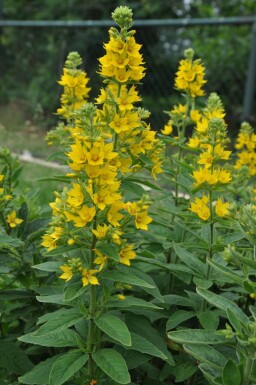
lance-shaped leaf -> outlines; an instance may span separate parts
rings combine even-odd
[[[55,361],[52,367],[49,378],[49,385],[61,385],[63,384],[78,371],[85,365],[88,360],[88,355],[80,351],[71,351],[66,353]]]
[[[217,332],[209,330],[197,329],[184,329],[182,330],[169,332],[168,334],[168,338],[177,343],[184,344],[208,345],[215,344],[224,344],[228,342],[229,340],[223,335],[217,333]]]
[[[206,290],[202,288],[197,288],[197,292],[210,303],[218,308],[223,309],[221,310],[227,311],[227,309],[231,309],[234,315],[237,316],[240,321],[246,325],[250,322],[249,318],[245,315],[241,309],[233,302],[221,296]]]
[[[125,323],[119,318],[115,316],[108,314],[102,314],[101,316],[95,319],[95,322],[98,327],[108,335],[122,344],[126,346],[131,346],[131,336],[129,331]]]
[[[119,384],[130,384],[131,380],[126,363],[122,356],[116,351],[112,349],[108,349],[104,348],[106,349],[101,349],[92,355],[93,359],[99,368],[107,374],[108,376]]]
[[[219,352],[211,346],[209,345],[184,345],[184,350],[194,357],[200,362],[205,363],[216,368],[222,368],[225,363],[227,359]]]
[[[49,383],[49,377],[53,364],[61,355],[58,355],[41,362],[37,365],[29,372],[18,378],[19,382],[23,384],[34,385],[48,385]]]

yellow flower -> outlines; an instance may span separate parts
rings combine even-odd
[[[120,210],[124,208],[124,204],[121,202],[118,201],[113,203],[107,214],[107,217],[109,222],[112,226],[116,227],[120,226],[120,225],[119,221],[125,216],[119,212]]]
[[[11,228],[13,228],[22,223],[24,221],[16,216],[17,215],[15,211],[12,211],[11,213],[7,215],[7,222]]]
[[[148,230],[148,226],[147,225],[152,222],[152,218],[148,216],[146,211],[144,211],[136,214],[135,224],[137,229]]]
[[[73,275],[73,273],[71,267],[67,265],[63,265],[59,267],[63,271],[63,274],[58,278],[65,279],[66,282],[72,279]]]
[[[100,265],[99,267],[99,271],[101,271],[105,265],[107,261],[108,258],[103,253],[96,249],[94,250],[97,255],[97,256],[93,262],[95,263],[93,264]]]
[[[92,229],[93,234],[95,234],[97,238],[104,238],[106,235],[108,230],[108,226],[105,224],[102,225],[104,226],[98,225],[97,224],[97,228],[96,230]]]
[[[202,198],[195,198],[195,202],[191,202],[190,210],[198,215],[199,218],[205,221],[209,219],[210,217],[210,210],[207,204],[209,201],[209,197],[204,195],[203,196]]]
[[[117,297],[120,301],[121,299],[121,301],[126,299],[126,296],[122,294],[118,294]]]
[[[201,117],[199,110],[191,110],[190,112],[190,116],[191,120],[197,123],[200,119]]]
[[[51,235],[47,234],[46,234],[42,236],[43,240],[44,241],[40,244],[44,247],[48,249],[48,251],[50,251],[56,248],[57,248],[57,239],[53,238]]]
[[[231,152],[232,151],[228,151],[224,150],[224,148],[221,144],[217,144],[214,148],[214,156],[215,156],[220,159],[223,160],[228,160],[230,156]]]
[[[230,172],[224,169],[218,169],[218,181],[223,184],[225,184],[231,182],[231,176]]]
[[[4,179],[4,175],[2,174],[0,174],[0,182]]]
[[[172,124],[171,126],[170,120],[167,125],[164,126],[164,129],[161,130],[161,133],[165,135],[170,135],[172,133],[173,129]]]
[[[125,265],[130,266],[130,260],[135,258],[136,255],[133,249],[134,244],[130,244],[122,249],[119,254],[120,254],[120,262]]]
[[[89,270],[85,268],[83,268],[81,272],[82,272],[82,280],[83,286],[87,286],[89,283],[93,285],[99,285],[98,279],[93,275],[99,271],[95,270]]]
[[[223,202],[221,198],[218,198],[217,202],[216,200],[215,211],[217,216],[223,217],[228,215],[229,214],[229,210],[228,209],[230,205],[230,203],[228,202]]]
[[[199,157],[198,164],[202,164],[207,168],[211,167],[212,163],[213,163],[213,159],[214,159],[211,152],[207,151],[206,152],[202,152]]]
[[[127,119],[126,117],[121,117],[120,115],[116,114],[113,119],[109,126],[117,133],[123,132],[124,131],[128,131],[130,128],[128,124]]]
[[[199,138],[195,136],[195,137],[189,139],[188,146],[191,148],[197,148],[200,144],[200,142]]]
[[[65,215],[68,221],[73,221],[75,226],[78,227],[84,227],[89,222],[91,222],[94,217],[96,213],[96,209],[95,206],[94,206],[90,208],[84,205],[81,209],[76,211],[76,214],[73,214],[67,211],[64,212]]]
[[[80,185],[76,183],[73,183],[73,189],[71,189],[68,193],[67,204],[74,207],[78,207],[82,205],[84,200],[84,195]]]

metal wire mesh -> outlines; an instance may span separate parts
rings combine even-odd
[[[217,92],[223,100],[230,121],[239,120],[243,110],[244,92],[250,51],[251,31],[251,25],[232,25],[197,25],[189,26],[147,25],[136,27],[136,40],[143,45],[142,51],[147,69],[147,73],[139,90],[143,98],[142,104],[151,111],[151,124],[155,130],[160,130],[167,119],[163,111],[169,109],[183,97],[173,88],[174,77],[179,61],[182,57],[185,48],[193,47],[196,53],[196,57],[200,57],[207,68],[207,79],[206,92]],[[37,28],[29,27],[23,28],[7,26],[2,28],[2,45],[0,49],[0,55],[5,59],[0,61],[1,79],[0,102],[5,102],[8,98],[12,100],[21,98],[34,108],[38,108],[47,113],[54,111],[57,107],[61,88],[56,82],[60,75],[67,53],[76,49],[84,59],[84,67],[90,77],[91,95],[92,99],[97,96],[102,85],[102,80],[97,73],[98,67],[98,58],[104,54],[102,43],[108,40],[107,26],[86,28],[74,27],[61,27]],[[16,32],[21,35],[18,40],[12,39]],[[23,42],[20,47],[21,37]]]

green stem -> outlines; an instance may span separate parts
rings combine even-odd
[[[90,285],[90,298],[89,313],[90,315],[88,332],[87,347],[88,355],[89,353],[88,368],[89,376],[93,379],[95,367],[94,366],[94,362],[92,356],[92,354],[94,349],[95,341],[95,336],[96,326],[94,320],[97,302],[96,287],[95,285]],[[97,240],[96,236],[93,234],[92,242],[91,247],[91,253],[90,257],[89,270],[91,270],[93,266],[93,262],[95,257],[95,248]],[[94,220],[93,224],[93,228],[96,229],[96,220]]]
[[[250,380],[252,369],[253,369],[254,359],[250,358],[250,356],[248,356],[248,358],[246,360],[246,364],[244,370],[244,377],[242,385],[250,385]]]
[[[212,191],[211,189],[209,193],[210,213],[210,233],[209,248],[208,255],[210,260],[212,259],[213,251],[213,245],[214,231],[213,212],[213,206]],[[205,276],[206,281],[209,279],[211,271],[211,267],[210,264],[207,264],[206,277]],[[204,298],[202,306],[203,311],[205,311],[207,308],[207,302]]]
[[[251,357],[254,357],[254,351],[252,355],[249,351],[246,357],[246,361],[244,370],[243,379],[242,385],[250,385],[250,379],[254,363],[254,358]],[[252,338],[255,338],[256,332],[256,327],[252,334]]]
[[[90,285],[90,305],[89,310],[91,318],[90,317],[89,324],[88,337],[87,346],[88,354],[89,352],[88,369],[89,375],[92,379],[94,375],[94,362],[92,356],[93,349],[95,340],[94,342],[95,327],[94,318],[96,307],[96,288],[94,285]]]

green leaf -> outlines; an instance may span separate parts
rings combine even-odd
[[[33,266],[31,267],[42,271],[53,272],[57,272],[61,269],[58,268],[64,263],[60,261],[57,261],[53,262],[47,262],[39,264]]]
[[[12,372],[18,374],[22,374],[29,370],[33,369],[33,364],[30,360],[25,352],[18,346],[13,342],[9,341],[6,341],[2,340],[0,344],[0,368],[4,368],[8,370],[6,371]]]
[[[190,268],[194,271],[194,274],[199,276],[200,277],[205,277],[206,275],[206,265],[202,262],[193,254],[189,252],[185,249],[175,244],[174,249],[178,256],[182,261],[184,263]]]
[[[107,374],[108,376],[119,384],[130,384],[131,380],[126,363],[122,356],[116,351],[112,349],[101,349],[92,355],[93,359],[99,368]]]
[[[129,331],[126,325],[122,320],[115,316],[108,314],[102,314],[101,316],[95,319],[95,324],[103,331],[107,334],[114,339],[118,341],[122,344],[126,346],[131,346],[131,336]]]
[[[240,385],[241,383],[241,376],[239,368],[236,365],[230,358],[226,363],[225,367],[223,369],[222,375],[223,385]]]
[[[151,358],[149,355],[141,353],[137,351],[133,350],[127,350],[120,346],[117,347],[117,348],[119,352],[125,360],[128,368],[129,370],[132,369],[136,368],[140,366],[144,363],[150,360]]]
[[[127,178],[126,180],[134,182],[140,185],[144,185],[150,188],[151,189],[157,190],[161,190],[163,189],[158,186],[157,186],[142,178]]]
[[[222,237],[222,242],[226,245],[236,242],[244,238],[244,235],[242,233],[238,232],[236,233],[224,235]]]
[[[163,296],[164,303],[169,304],[175,306],[175,305],[187,307],[191,307],[193,304],[191,300],[189,298],[173,294],[171,294]]]
[[[96,249],[103,253],[104,255],[113,260],[117,262],[121,261],[120,260],[120,256],[116,248],[112,245],[108,243],[100,243],[102,244],[97,244]]]
[[[53,332],[59,332],[68,328],[74,325],[79,322],[84,318],[81,314],[81,313],[73,311],[68,312],[60,314],[59,316],[54,315],[56,317],[52,318],[43,325],[36,331],[32,334],[36,336],[41,336],[52,333]]]
[[[234,282],[242,286],[243,286],[243,279],[237,275],[234,271],[224,266],[219,264],[216,262],[212,260],[207,258],[207,263],[215,269],[216,271],[220,273],[227,278],[228,278],[232,281],[230,282]]]
[[[60,356],[61,355],[58,355],[41,362],[37,365],[29,372],[22,376],[18,378],[19,382],[30,385],[48,385],[49,383],[49,377],[53,364]]]
[[[131,349],[139,351],[139,352],[148,354],[152,356],[158,357],[164,360],[167,360],[167,356],[152,343],[145,338],[141,336],[138,334],[132,332],[131,335],[132,342],[132,346]]]
[[[241,309],[233,302],[221,296],[208,291],[202,288],[196,288],[197,292],[210,303],[218,308],[219,308],[225,311],[230,308],[236,317],[237,316],[240,321],[246,325],[250,322],[249,318],[245,315]]]
[[[62,305],[68,305],[68,304],[64,302],[64,294],[55,294],[51,295],[48,295],[36,296],[36,298],[39,302],[46,303],[50,303]]]
[[[106,305],[106,307],[121,308],[127,308],[129,309],[131,307],[148,308],[153,309],[161,309],[162,311],[162,308],[152,303],[135,297],[127,296],[126,297],[124,300],[113,300],[109,301]]]
[[[128,180],[124,180],[126,181],[122,181],[122,188],[124,189],[127,199],[129,199],[129,200],[135,197],[140,198],[145,194],[145,191],[143,187],[137,183],[132,182]]]
[[[210,288],[213,284],[214,283],[210,280],[203,279],[199,277],[193,277],[193,279],[194,283],[198,286],[206,289]]]
[[[231,309],[227,308],[227,314],[229,321],[235,330],[238,331],[242,332],[242,325],[239,320],[239,318],[235,315]]]
[[[85,365],[88,360],[89,355],[80,351],[69,351],[55,361],[52,367],[49,378],[49,385],[61,385],[65,382]]]
[[[148,274],[141,269],[139,269],[135,267],[121,266],[117,266],[117,269],[120,271],[139,278],[148,283],[152,287],[143,287],[144,290],[156,298],[161,302],[163,302],[161,293],[160,292],[154,281],[149,274]]]
[[[69,282],[67,286],[64,290],[64,301],[70,301],[78,297],[88,291],[88,287],[86,286],[82,286],[82,282],[80,278],[78,281],[73,282]]]
[[[46,257],[51,256],[55,256],[63,254],[70,252],[73,252],[80,249],[84,247],[85,246],[76,247],[75,250],[73,245],[71,246],[62,246],[52,250],[45,253],[44,254]]]
[[[191,311],[179,310],[172,314],[172,315],[168,320],[166,325],[166,329],[168,332],[168,330],[176,328],[176,326],[177,326],[183,322],[195,316],[196,315],[195,312]]]
[[[176,365],[173,369],[172,373],[174,374],[175,378],[175,383],[182,382],[183,384],[185,380],[193,376],[193,375],[197,370],[197,366],[190,362],[180,362],[182,363],[177,363]]]
[[[202,311],[198,312],[197,316],[200,322],[204,329],[207,329],[216,330],[218,326],[219,322],[219,318],[217,314],[211,310],[205,310],[207,311]]]
[[[168,338],[177,343],[184,344],[201,344],[205,345],[212,344],[223,344],[227,343],[228,339],[223,335],[219,334],[216,332],[210,330],[196,329],[181,329],[183,330],[169,332],[168,334]]]
[[[226,358],[219,352],[211,346],[209,345],[184,345],[184,350],[195,358],[200,362],[202,362],[210,365],[211,366],[218,368],[222,368],[224,363],[226,362]]]
[[[4,234],[0,234],[0,248],[8,247],[12,246],[13,247],[19,247],[25,244],[23,242],[19,239],[18,238],[14,238],[10,236]]]
[[[76,346],[78,345],[80,340],[78,334],[72,330],[67,329],[60,332],[51,333],[47,335],[39,336],[37,336],[33,333],[35,332],[29,333],[18,338],[18,340],[19,340],[26,343],[32,344],[49,347],[61,347]]]
[[[131,285],[134,285],[142,287],[150,288],[154,288],[156,286],[152,286],[154,285],[148,283],[140,278],[137,277],[117,270],[113,270],[115,271],[106,272],[104,275],[104,278],[112,281],[124,283]]]
[[[0,299],[4,300],[8,300],[10,301],[20,299],[24,299],[33,298],[34,296],[32,292],[33,291],[29,291],[18,289],[12,289],[8,290],[4,290],[3,292],[0,292]]]

